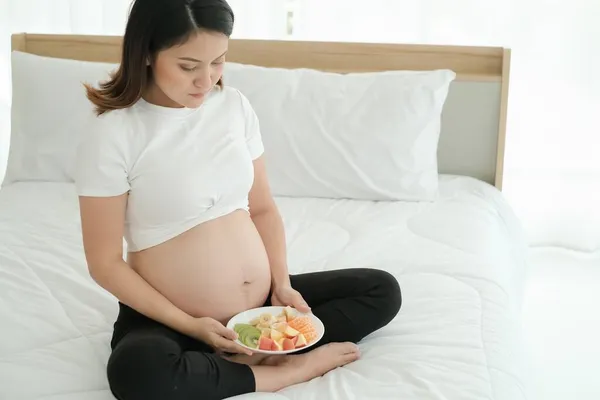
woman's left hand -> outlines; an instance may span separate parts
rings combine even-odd
[[[294,289],[289,285],[285,285],[274,289],[271,299],[272,306],[289,306],[294,308],[301,312],[306,313],[312,311],[300,293]]]

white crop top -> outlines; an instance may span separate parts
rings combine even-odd
[[[132,107],[107,113],[94,119],[84,132],[77,154],[75,168],[75,183],[78,195],[99,197],[114,196],[129,192],[125,223],[125,237],[129,251],[139,251],[162,243],[202,223],[227,214],[238,209],[248,210],[248,197],[254,178],[253,161],[264,152],[258,119],[248,100],[237,89],[226,87],[214,89],[198,109],[160,107],[141,100]]]

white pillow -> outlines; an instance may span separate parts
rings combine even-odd
[[[6,174],[3,185],[17,181],[34,181],[71,182],[73,178],[72,170],[76,148],[83,123],[93,113],[93,107],[86,97],[84,82],[95,84],[108,78],[108,73],[116,68],[115,64],[85,62],[45,57],[19,52],[12,52],[12,75],[13,93],[10,148]]]
[[[441,113],[454,73],[446,70],[421,72],[403,71],[343,75],[310,70],[288,70],[227,63],[225,70],[225,83],[241,90],[249,99],[259,117],[266,150],[267,168],[274,195],[387,200],[432,200],[437,192],[437,145],[439,137]],[[72,168],[81,128],[94,110],[86,97],[82,82],[95,83],[106,79],[117,64],[88,62],[43,57],[20,52],[12,52],[13,102],[10,150],[4,184],[19,181],[40,181],[73,182]]]
[[[373,200],[431,201],[436,198],[438,185],[437,150],[440,132],[441,116],[450,85],[456,75],[451,70],[421,71],[399,71],[341,74],[305,69],[283,69],[226,63],[223,82],[240,90],[249,100],[258,115],[261,126],[269,177],[273,193],[280,196],[346,198]]]

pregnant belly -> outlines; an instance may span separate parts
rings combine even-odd
[[[200,225],[167,242],[141,252],[129,254],[128,260],[130,265],[151,285],[178,307],[189,314],[196,317],[209,316],[224,323],[235,314],[248,309],[262,306],[269,293],[271,281],[268,258],[262,241],[248,213],[244,211],[238,211]]]

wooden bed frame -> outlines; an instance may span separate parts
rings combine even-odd
[[[294,68],[310,68],[339,73],[396,70],[415,70],[450,69],[457,73],[457,80],[452,83],[442,119],[442,132],[439,145],[438,160],[440,173],[470,176],[487,182],[502,190],[511,50],[498,47],[482,47],[316,42],[305,42],[231,39],[227,61],[271,67]],[[42,56],[89,61],[116,63],[120,62],[122,37],[118,36],[55,35],[21,33],[12,35],[12,49]]]

